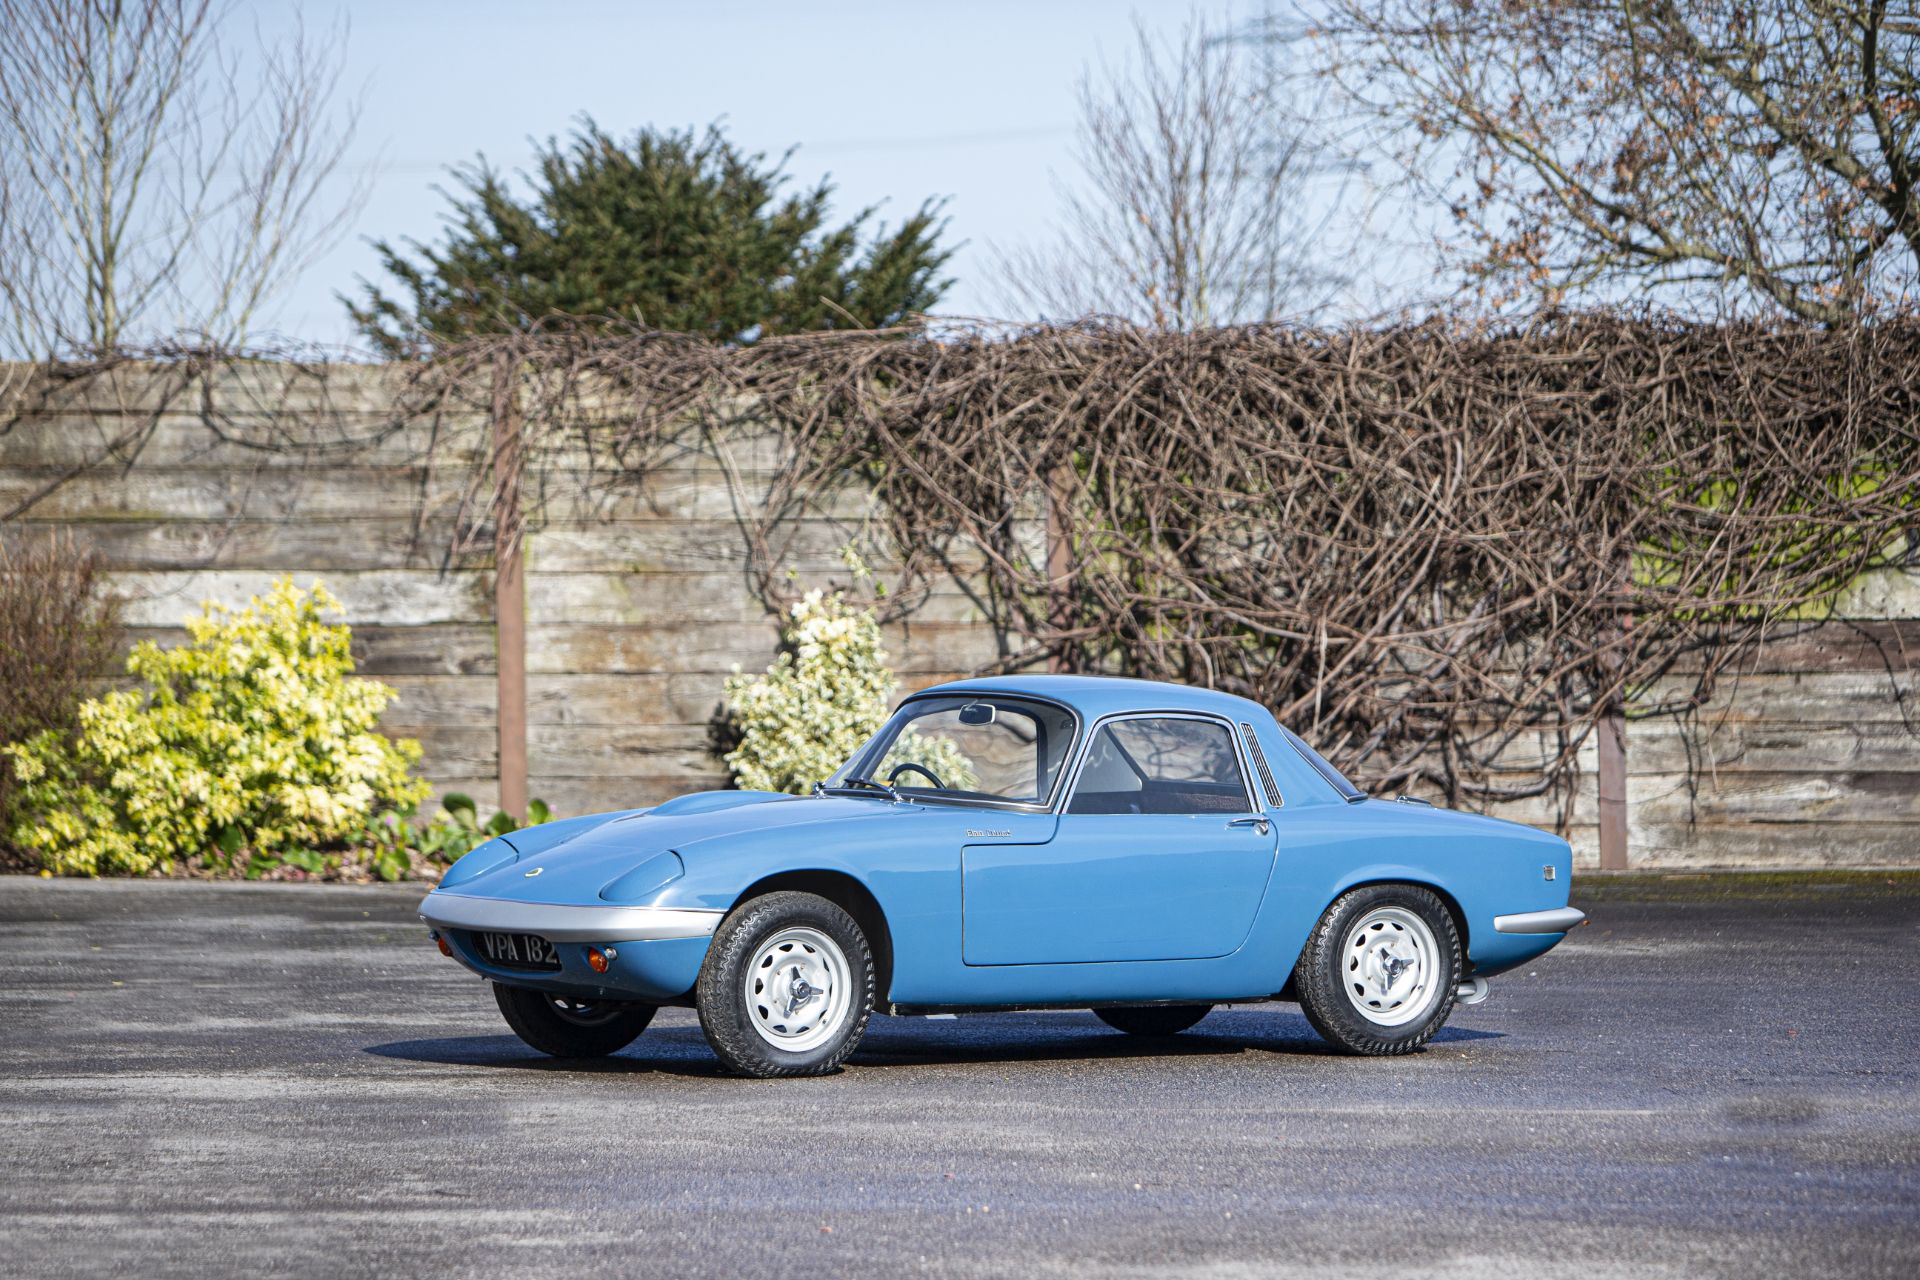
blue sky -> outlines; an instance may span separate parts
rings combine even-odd
[[[717,0],[704,2],[385,2],[303,6],[310,29],[344,13],[350,26],[344,85],[366,87],[361,127],[339,181],[370,178],[371,194],[348,234],[284,293],[268,322],[289,336],[342,345],[354,338],[334,293],[377,271],[367,237],[432,239],[446,204],[432,189],[449,165],[483,152],[500,167],[519,170],[532,158],[528,138],[565,132],[582,111],[618,135],[640,127],[702,125],[722,117],[738,143],[775,154],[798,145],[789,168],[798,182],[829,172],[838,187],[837,212],[883,202],[880,217],[897,221],[929,196],[949,197],[950,240],[967,242],[950,266],[957,282],[941,311],[983,315],[996,310],[987,274],[991,245],[1042,237],[1056,206],[1052,175],[1070,178],[1076,80],[1088,63],[1125,56],[1134,12],[1154,28],[1176,30],[1191,8],[1185,0],[969,0],[938,4],[857,0],[810,4]],[[274,0],[254,6],[268,36],[289,20],[297,6]]]

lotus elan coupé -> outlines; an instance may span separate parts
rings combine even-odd
[[[1410,801],[1369,798],[1255,702],[1216,692],[1128,679],[1031,676],[956,681],[907,697],[878,733],[808,796],[726,790],[685,795],[650,808],[552,822],[491,839],[456,862],[420,909],[442,951],[490,981],[504,1019],[530,1047],[561,1058],[612,1054],[635,1040],[661,1005],[694,1006],[713,1050],[731,1071],[760,1077],[834,1071],[855,1049],[875,1008],[897,1014],[1087,1007],[1119,1032],[1166,1037],[1195,1025],[1215,1004],[1297,1000],[1315,1029],[1338,1049],[1365,1055],[1405,1054],[1429,1042],[1457,1004],[1484,998],[1487,979],[1543,954],[1584,919],[1568,902],[1571,851],[1563,839],[1523,826]]]

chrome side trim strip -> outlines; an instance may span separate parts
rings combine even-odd
[[[1549,910],[1499,915],[1493,919],[1496,932],[1508,934],[1541,934],[1566,932],[1581,924],[1586,918],[1583,911],[1570,907]]]
[[[710,937],[724,916],[723,911],[686,908],[594,906],[531,903],[466,895],[436,890],[425,897],[419,911],[420,918],[431,926],[467,930],[531,932],[556,942],[610,942]]]

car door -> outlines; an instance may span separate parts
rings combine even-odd
[[[1075,776],[1055,834],[1046,844],[969,844],[963,851],[963,958],[969,966],[1209,959],[1230,954],[1246,939],[1272,870],[1276,841],[1268,816],[1254,803],[1238,738],[1227,721],[1196,714],[1156,713],[1111,717],[1097,724]]]

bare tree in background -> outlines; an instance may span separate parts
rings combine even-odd
[[[320,193],[352,135],[357,107],[337,118],[332,110],[340,68],[339,40],[314,44],[303,31],[259,51],[257,75],[242,75],[241,59],[221,31],[232,11],[209,0],[0,0],[0,282],[7,346],[26,357],[102,356],[135,341],[180,335],[223,346],[243,340],[268,295],[338,235],[364,191],[328,208]]]
[[[1080,81],[1076,159],[1083,183],[1060,188],[1063,210],[1056,243],[1000,251],[996,268],[1004,304],[1056,319],[1108,313],[1160,329],[1186,331],[1224,324],[1311,315],[1322,309],[1343,282],[1318,253],[1328,214],[1314,187],[1328,176],[1330,153],[1319,143],[1312,121],[1293,112],[1274,48],[1249,44],[1194,13],[1174,41],[1159,40],[1136,18],[1133,64],[1087,72]]]
[[[1920,17],[1911,0],[1566,0],[1547,3],[1430,4],[1429,0],[1325,0],[1329,19],[1319,30],[1329,71],[1404,142],[1403,155],[1414,183],[1450,206],[1468,280],[1494,302],[1549,303],[1582,293],[1605,301],[1648,286],[1680,299],[1690,289],[1729,304],[1828,324],[1913,297],[1920,261]]]

